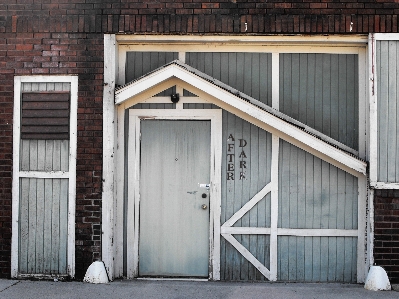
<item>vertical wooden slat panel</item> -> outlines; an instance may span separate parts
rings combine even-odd
[[[28,216],[29,225],[28,248],[28,262],[27,260],[28,268],[28,273],[35,273],[36,265],[36,255],[35,251],[36,243],[36,215],[37,217],[36,209],[37,205],[36,201],[37,193],[36,195],[37,190],[36,185],[36,179],[29,179],[29,194],[28,205],[29,209]]]
[[[43,212],[44,224],[43,230],[44,238],[44,256],[43,269],[43,273],[51,273],[51,263],[52,241],[52,210],[53,188],[53,184],[51,179],[46,179],[44,183],[45,196],[44,199],[44,214]]]
[[[267,53],[244,53],[240,52],[234,53],[202,53],[190,52],[186,54],[186,63],[195,68],[233,87],[266,104],[271,105],[271,54]]]
[[[60,170],[63,171],[68,171],[69,169],[69,140],[58,140],[56,141],[60,143]]]
[[[357,179],[341,170],[284,141],[280,141],[279,180],[279,220],[278,227],[287,228],[314,228],[335,229],[339,228],[352,229],[357,229]],[[351,278],[344,277],[343,272],[344,265],[349,261],[350,277],[356,274],[356,265],[352,268],[353,260],[358,258],[356,252],[352,252],[353,240],[346,248],[344,254],[338,247],[342,246],[343,239],[338,241],[336,237],[290,237],[280,236],[278,242],[278,259],[279,279],[297,281],[352,281]]]
[[[355,149],[358,149],[358,118],[357,55],[317,54],[280,54],[280,110],[290,116],[343,143]],[[345,113],[339,113],[345,108]]]
[[[66,260],[67,256],[67,247],[68,197],[68,179],[50,179],[20,178],[20,208],[19,235],[20,239],[19,254],[19,273],[24,274],[67,274]],[[20,167],[22,171],[56,171],[60,170],[69,171],[69,140],[21,140],[21,156]],[[70,83],[23,83],[22,90],[26,92],[39,91],[70,91]],[[60,200],[63,196],[64,200],[60,206]],[[64,243],[60,249],[59,243]]]
[[[67,273],[67,258],[68,224],[68,183],[69,183],[67,179],[62,179],[60,183],[61,183],[60,188],[60,192],[59,215],[59,238],[60,242],[59,251],[58,269],[59,273]]]
[[[57,141],[54,142],[53,153],[53,159],[52,163],[53,167],[53,171],[60,171],[61,169],[61,142]]]
[[[29,179],[25,178],[20,178],[20,205],[19,209],[20,213],[19,230],[19,271],[22,273],[28,273],[28,269],[29,235],[29,192],[21,192],[24,190],[29,190]]]
[[[51,264],[50,269],[51,273],[59,273],[59,255],[60,241],[60,237],[59,233],[60,233],[59,227],[60,205],[61,179],[53,179],[53,186],[52,203],[51,210],[52,208],[51,231],[52,240],[51,244],[52,246],[51,255]]]
[[[278,278],[279,280],[303,282],[303,281],[312,282],[319,282],[338,281],[350,283],[356,282],[356,252],[357,240],[353,237],[323,237],[279,236],[278,241],[279,248],[285,244],[290,244],[293,246],[279,250],[278,257],[278,265],[279,269]],[[336,252],[333,262],[337,264],[332,264],[330,254],[332,252]],[[328,268],[323,268],[323,265],[333,266],[335,272]],[[324,245],[324,252],[320,252],[320,243]],[[337,248],[337,244],[343,244],[342,248]],[[335,260],[344,260],[340,263],[336,263]],[[294,255],[291,251],[296,253]]]
[[[36,238],[35,242],[36,252],[36,265],[34,273],[43,273],[43,263],[44,253],[43,249],[44,245],[44,222],[43,213],[45,208],[44,203],[45,192],[44,187],[44,179],[38,179],[36,184],[37,188],[36,201]],[[44,168],[44,158],[39,160],[38,168],[40,169]],[[40,142],[39,147],[43,146],[44,142]]]
[[[125,82],[129,82],[142,76],[178,58],[178,52],[127,52],[126,57],[126,65]],[[169,95],[176,92],[175,88],[171,88],[157,95],[164,96]]]
[[[30,158],[29,160],[30,152],[30,140],[21,140],[21,147],[20,164],[20,168],[22,171],[29,170],[30,168]]]
[[[398,41],[377,41],[376,53],[377,63],[377,78],[378,88],[377,87],[378,118],[378,181],[390,183],[395,183],[399,182],[399,160],[398,156],[399,148],[399,143],[396,138],[399,126],[399,119],[398,114],[399,110],[398,103],[399,96],[398,77],[399,66],[398,65],[399,58],[398,47]]]

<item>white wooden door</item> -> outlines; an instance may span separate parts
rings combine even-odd
[[[188,277],[209,277],[209,190],[199,184],[210,184],[210,153],[211,131],[210,121],[168,120],[141,120],[140,195],[139,246],[139,276]]]

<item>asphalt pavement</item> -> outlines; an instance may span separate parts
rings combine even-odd
[[[399,292],[393,291],[369,291],[364,289],[363,285],[357,284],[315,283],[275,283],[265,282],[261,283],[241,282],[164,281],[150,280],[119,280],[106,284],[92,284],[80,282],[67,282],[16,280],[0,280],[0,298],[14,299],[37,298],[80,298],[84,299],[119,298],[185,298],[218,298],[222,299],[255,298],[271,298],[275,299],[286,298],[292,299],[303,298],[320,298],[324,299],[333,298],[357,298],[361,299],[374,298],[382,299],[389,298],[399,299]]]

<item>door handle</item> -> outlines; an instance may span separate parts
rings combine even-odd
[[[205,188],[209,190],[210,188],[210,184],[200,184],[199,182],[198,186],[199,184],[199,188]]]
[[[200,207],[204,210],[206,210],[207,209],[207,205],[205,204],[204,204]]]

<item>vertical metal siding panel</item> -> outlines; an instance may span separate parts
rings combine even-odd
[[[307,153],[284,141],[280,141],[279,180],[279,227],[290,228],[322,228],[337,229],[345,225],[345,229],[357,229],[357,223],[357,179],[341,170]],[[287,237],[279,236],[278,248],[279,279],[297,281],[343,281],[343,271],[344,263],[348,261],[351,266],[356,256],[351,252],[348,258],[338,247],[342,246],[343,239],[338,242],[336,237]],[[355,271],[350,266],[351,272]],[[343,262],[346,256],[347,261]],[[356,221],[352,221],[354,216]],[[344,223],[349,223],[348,227]]]
[[[235,180],[227,180],[226,183],[226,206],[222,206],[222,210],[225,210],[226,220],[228,220],[235,212],[235,208],[232,201],[234,201],[234,194],[235,190],[234,185]],[[234,278],[235,265],[234,260],[236,254],[236,250],[228,243],[226,247],[226,254],[225,258],[226,264],[226,280],[233,280]],[[222,129],[227,129],[227,134],[235,134],[235,122],[237,118],[233,114],[229,113],[227,115],[227,127]],[[223,171],[226,172],[226,166],[223,165]],[[227,137],[223,139],[227,141]],[[225,159],[226,164],[227,166],[227,162]],[[226,158],[227,160],[227,155]]]
[[[54,141],[53,154],[53,159],[52,163],[53,165],[53,171],[60,171],[61,169],[61,143],[58,139],[57,141]]]
[[[248,157],[246,160],[247,168],[241,168],[245,174],[246,178],[242,180],[242,184],[241,207],[245,205],[245,203],[257,193],[257,191],[252,192],[250,188],[251,183],[252,179],[256,180],[256,177],[251,177],[248,172],[248,168],[251,169],[251,161]],[[238,158],[240,155],[240,151],[245,151],[247,156],[251,151],[252,145],[251,138],[251,124],[243,120],[243,129],[242,138],[247,141],[247,145],[243,148],[239,147],[238,150]],[[249,270],[251,265],[246,259],[242,257],[242,262],[241,273],[240,280],[248,280]],[[241,240],[241,244],[245,247],[250,251],[251,251],[249,236],[247,235],[242,235]],[[250,214],[246,213],[241,219],[241,226],[246,227],[250,226]],[[239,158],[238,161],[238,169],[240,169],[240,163],[244,160]]]
[[[186,55],[186,62],[191,66],[257,99],[269,105],[271,104],[271,54],[265,53],[202,53],[188,52]]]
[[[258,191],[258,182],[260,173],[259,166],[259,143],[258,128],[251,126],[250,135],[250,151],[247,152],[247,156],[249,153],[248,162],[248,166],[249,170],[248,175],[250,180],[250,184],[249,188],[248,197],[254,194]],[[254,227],[261,226],[258,222],[258,208],[260,203],[258,203],[256,207],[252,208],[248,213],[248,226]],[[258,245],[257,247],[258,240],[257,235],[248,235],[250,252],[256,257],[258,257]],[[248,274],[248,280],[256,280],[256,271],[252,268],[250,268]],[[263,218],[267,218],[266,214]]]
[[[355,120],[355,124],[348,125],[346,130],[347,138],[352,138],[352,147],[359,150],[359,129],[358,125],[359,115],[359,86],[358,82],[359,74],[358,72],[359,68],[358,55],[351,55],[347,57],[346,69],[347,83],[346,101],[348,108],[347,116],[348,115],[346,120],[347,124],[350,124],[351,117]],[[348,139],[348,145],[350,142]]]
[[[351,130],[348,130],[347,119],[348,115],[351,115],[350,111],[354,111],[354,107],[350,107],[351,105],[351,101],[349,101],[347,93],[350,88],[348,88],[353,82],[352,74],[348,74],[345,76],[339,76],[337,86],[338,84],[338,88],[337,92],[338,96],[338,102],[337,111],[339,124],[338,125],[338,135],[337,140],[341,140],[345,144],[349,144],[351,139],[355,137]],[[350,66],[350,59],[348,56],[344,56],[338,55],[338,60],[337,65],[339,68],[339,70],[343,70],[349,64]],[[351,68],[347,67],[347,71],[350,72]],[[352,82],[348,82],[349,79]]]
[[[296,281],[297,279],[296,275],[297,269],[297,262],[296,258],[297,250],[296,237],[292,236],[288,236],[288,265],[289,269],[288,276],[288,280],[292,281]]]
[[[389,127],[387,137],[387,149],[388,147],[387,156],[387,182],[396,182],[396,165],[395,161],[397,156],[396,147],[396,141],[398,136],[396,128],[398,110],[397,112],[397,97],[398,91],[396,90],[397,80],[396,73],[397,75],[397,63],[396,59],[397,49],[396,50],[397,41],[389,41],[388,44],[389,66],[388,87],[388,91],[389,95],[388,100],[388,115],[387,115]]]
[[[237,176],[234,181],[234,192],[232,195],[233,201],[233,205],[234,213],[238,211],[242,206],[242,191],[243,186],[242,181],[239,181]],[[235,280],[240,280],[242,267],[246,260],[242,255],[235,250],[233,256],[233,263],[234,267],[233,278]],[[235,138],[242,138],[243,134],[243,119],[236,117],[235,122],[234,134]],[[235,154],[236,154],[234,166],[235,170],[239,169],[239,160],[237,156],[237,152],[239,149],[235,146]],[[242,241],[242,236],[240,235],[233,236],[241,243]],[[242,221],[241,219],[236,222],[234,226],[242,226]],[[237,175],[237,170],[236,173]]]
[[[44,208],[44,179],[37,179],[36,209],[36,214],[37,212],[36,219],[37,219],[36,224],[36,266],[35,273],[43,273],[43,259],[44,253],[43,249],[44,241],[44,220],[43,216]],[[38,170],[44,170],[45,159],[44,155],[45,151],[45,141],[41,140],[38,143]]]
[[[292,71],[290,75],[291,79],[290,83],[291,93],[291,106],[293,118],[297,119],[301,119],[301,116],[306,117],[299,114],[299,94],[300,96],[299,89],[300,84],[299,80],[300,76],[299,72],[300,68],[300,54],[292,54],[291,59],[292,67]]]
[[[389,85],[389,79],[390,65],[388,53],[388,41],[377,41],[377,70],[378,74],[377,76],[379,85],[377,90],[378,94],[377,96],[378,100],[377,104],[378,106],[378,181],[388,182],[387,170],[388,166],[387,159],[388,145],[387,140],[389,129],[389,125],[387,116],[388,114]]]
[[[259,72],[260,72],[260,55],[259,53],[255,53],[251,55],[252,59],[250,67],[246,66],[250,69],[249,70],[251,73],[249,77],[250,79],[249,85],[251,88],[251,93],[250,93],[253,98],[260,100],[261,96],[260,94],[260,90],[261,82],[260,83],[261,78]],[[262,79],[266,81],[267,77],[266,78],[262,78]]]
[[[35,251],[36,247],[36,218],[37,214],[36,209],[37,206],[36,201],[36,194],[37,190],[36,185],[36,179],[30,179],[29,181],[28,210],[29,208],[28,217],[29,228],[28,245],[28,273],[35,273],[36,267],[36,255]]]
[[[357,150],[358,147],[358,116],[357,55],[317,54],[280,54],[280,110],[284,113],[349,146]],[[338,112],[346,109],[343,114]]]
[[[222,223],[227,220],[266,185],[270,181],[271,149],[271,135],[268,133],[244,121],[230,113],[224,112],[223,117],[223,150],[225,157],[222,164]],[[222,279],[230,280],[234,279],[241,280],[256,279],[261,280],[265,279],[258,270],[238,253],[230,244],[223,241],[221,252],[221,261]],[[234,226],[270,227],[270,196],[268,195],[241,219]],[[268,266],[269,264],[269,238],[264,236],[234,235],[253,255]],[[228,180],[226,175],[228,162],[226,141],[231,133],[234,136],[235,140],[235,180]],[[247,157],[247,172],[245,180],[239,180],[240,159],[238,158],[242,148],[239,147],[239,138],[244,138],[247,142],[247,146],[243,148]]]
[[[52,246],[51,253],[51,258],[50,273],[59,273],[59,256],[60,240],[59,229],[60,205],[61,179],[52,179],[53,190],[52,197],[52,203],[51,210],[52,208],[51,219],[51,237],[52,243],[51,241]]]
[[[278,246],[277,245],[278,251],[277,255],[278,261],[278,280],[287,281],[289,280],[289,265],[288,263],[289,259],[289,255],[288,236],[278,236],[277,240]]]
[[[226,169],[227,161],[222,159],[221,180],[222,184],[221,185],[221,225],[229,218],[226,214],[227,206],[227,192],[228,194]],[[221,237],[220,265],[220,276],[221,280],[227,280],[226,273],[228,262],[226,262],[227,252],[226,246],[227,246],[225,239]],[[223,109],[222,122],[222,130],[225,131],[228,127],[228,114],[230,114]],[[226,140],[224,137],[222,141],[222,157],[227,159],[226,152],[227,154],[227,145]]]
[[[60,170],[63,171],[68,171],[69,169],[69,140],[59,140],[55,141],[60,143]]]
[[[322,95],[322,109],[321,114],[323,121],[323,131],[326,135],[331,136],[331,103],[329,102],[331,94],[331,90],[330,86],[331,82],[331,65],[330,56],[326,54],[322,54],[322,85],[320,86]]]
[[[20,202],[19,211],[20,215],[19,228],[19,255],[18,253],[19,261],[19,269],[20,273],[28,273],[28,260],[29,244],[28,240],[29,236],[29,192],[21,192],[24,190],[29,190],[29,178],[20,178]]]
[[[37,146],[38,142],[37,140],[31,140],[30,144],[29,163],[29,170],[36,171],[37,169],[37,160],[38,150]]]
[[[341,123],[339,122],[340,116],[338,112],[339,106],[339,93],[340,89],[339,82],[339,77],[341,76],[336,76],[336,74],[340,74],[341,69],[339,63],[339,59],[340,55],[330,55],[329,60],[331,76],[330,81],[329,92],[330,92],[329,96],[330,100],[330,113],[329,117],[331,120],[331,126],[330,130],[331,130],[330,136],[336,140],[341,140],[346,141],[344,137],[340,139],[339,131]]]
[[[307,82],[309,81],[307,77],[308,71],[308,69],[307,60],[303,61],[301,57],[305,54],[298,54],[299,58],[298,60],[299,74],[298,78],[294,81],[296,81],[298,85],[297,90],[297,98],[298,112],[299,118],[308,120],[308,113],[312,109],[308,109],[307,104],[307,94],[308,90],[307,87],[308,83]],[[300,103],[300,99],[305,99],[304,103]]]
[[[44,256],[43,269],[43,273],[51,273],[51,263],[52,241],[52,212],[52,208],[53,188],[53,184],[51,179],[46,179],[44,183],[44,190],[45,194],[44,199],[44,214],[43,212],[44,224],[43,230],[44,238]]]
[[[68,183],[68,179],[61,179],[60,182],[60,192],[59,215],[59,238],[60,242],[59,251],[58,270],[60,274],[67,274],[67,249],[68,243],[67,245],[68,235],[68,190],[69,192]]]
[[[38,171],[42,171],[44,170],[45,160],[45,144],[46,146],[45,140],[38,140],[37,145],[38,148],[37,153],[37,169]]]
[[[30,150],[30,140],[21,140],[20,161],[20,170],[24,171],[29,170],[29,166],[30,164],[29,160]]]

